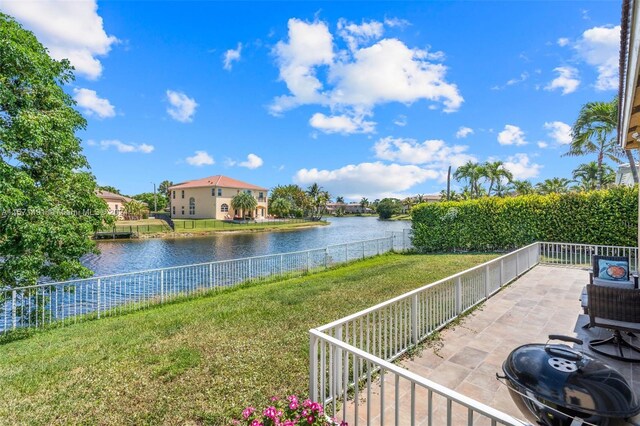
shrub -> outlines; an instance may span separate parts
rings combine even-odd
[[[328,418],[325,414],[322,405],[307,399],[301,403],[296,395],[291,395],[284,399],[272,398],[272,405],[268,406],[262,410],[258,410],[251,406],[244,409],[242,413],[242,419],[234,422],[236,425],[257,426],[295,426],[299,425],[312,426],[328,426],[333,425],[348,426],[346,422],[338,422],[337,420]]]
[[[489,197],[473,200],[420,204],[412,209],[413,244],[419,251],[430,252],[463,250],[476,251],[508,250],[538,241],[553,241],[592,244],[631,246],[637,245],[637,188],[617,187],[611,189],[580,193],[517,196],[505,198]]]

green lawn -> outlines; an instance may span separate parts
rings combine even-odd
[[[191,220],[176,219],[174,222],[175,227],[174,231],[177,233],[205,233],[223,231],[248,231],[274,229],[287,229],[312,226],[327,225],[327,222],[317,222],[305,221],[301,219],[295,219],[284,221],[277,221],[271,220],[254,222],[238,223],[229,222],[211,219]]]
[[[23,340],[0,344],[0,423],[27,424],[61,424],[76,423],[99,424],[226,424],[248,404],[263,405],[270,396],[287,392],[306,394],[308,387],[308,329],[342,317],[407,291],[490,259],[494,255],[408,255],[388,254],[312,275],[226,291],[200,298],[157,307],[122,316],[81,323],[64,328],[43,331]]]

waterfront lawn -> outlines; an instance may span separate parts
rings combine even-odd
[[[245,405],[263,406],[270,396],[291,393],[306,394],[308,387],[308,330],[493,258],[493,255],[409,255],[387,254],[316,274],[280,281],[227,290],[213,295],[157,307],[126,315],[81,323],[64,328],[39,332],[26,339],[0,344],[0,421],[15,424],[60,424],[75,423],[98,424],[228,424],[231,416],[239,416]]]

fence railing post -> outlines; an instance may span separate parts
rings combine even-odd
[[[336,385],[336,389],[338,390],[342,389],[343,373],[343,353],[342,349],[338,347],[336,351],[336,355],[334,359],[334,364],[336,368],[336,374],[334,378]],[[335,338],[338,340],[343,341],[342,337],[342,333],[343,329],[342,325],[338,325],[336,329],[336,333]]]
[[[461,277],[457,277],[456,279],[455,292],[455,307],[456,315],[459,315],[462,311],[462,282]]]
[[[328,267],[328,248],[325,248],[324,257],[324,268],[327,269]]]
[[[161,302],[164,302],[165,298],[164,283],[164,270],[160,270],[160,298]]]
[[[365,244],[363,240],[362,245],[362,259],[365,259]]]
[[[212,288],[214,287],[213,268],[213,264],[211,263],[210,262],[208,266],[209,272],[209,287]]]
[[[412,341],[413,345],[417,345],[419,337],[418,322],[418,294],[414,294],[412,297],[411,310],[411,321]]]
[[[317,401],[318,399],[318,355],[318,338],[312,333],[310,333],[309,348],[309,354],[310,360],[309,369],[309,396],[312,401]],[[325,374],[322,371],[321,374]]]
[[[12,328],[15,330],[17,326],[17,305],[16,307],[17,299],[17,295],[16,290],[12,290]]]
[[[280,257],[279,274],[282,275],[283,273],[283,256],[281,253]]]
[[[97,317],[100,318],[101,316],[101,280],[99,277],[97,280]]]
[[[488,298],[491,293],[491,285],[490,278],[491,280],[490,268],[488,264],[486,267],[485,265],[485,298]]]
[[[306,269],[307,274],[310,270],[310,251],[307,251],[306,268]]]
[[[499,287],[502,287],[504,283],[505,279],[504,278],[504,261],[502,258],[500,261],[500,274]]]

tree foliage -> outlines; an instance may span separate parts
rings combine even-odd
[[[287,200],[291,207],[289,213],[297,217],[303,217],[308,208],[308,199],[303,189],[293,183],[289,185],[280,185],[273,188],[270,193],[270,199],[269,203],[270,205],[278,199],[282,199]]]
[[[378,214],[380,219],[390,219],[393,215],[401,213],[402,209],[402,204],[400,200],[393,198],[383,198],[378,204],[376,210]]]
[[[269,204],[269,212],[274,215],[278,217],[284,217],[288,216],[292,209],[291,203],[288,199],[284,198],[277,198],[271,200]]]
[[[92,272],[79,262],[82,255],[96,251],[95,243],[88,236],[102,225],[104,220],[110,222],[105,203],[94,194],[97,187],[94,177],[87,171],[88,163],[84,156],[76,132],[86,127],[86,121],[74,108],[74,101],[63,89],[63,85],[73,80],[72,68],[67,60],[57,61],[50,58],[47,51],[31,32],[25,30],[10,17],[0,12],[0,260],[0,286],[18,286],[34,284],[41,276],[57,280],[90,276]]]
[[[135,195],[132,198],[143,202],[147,205],[149,209],[153,209],[155,206],[155,201],[157,198],[157,211],[164,211],[168,204],[168,201],[164,193],[159,193],[155,194],[151,192],[147,192]]]
[[[254,196],[247,192],[240,192],[231,199],[231,205],[234,210],[241,210],[241,217],[251,216],[251,212],[256,208],[258,203]]]
[[[543,195],[531,195],[501,198],[489,197],[475,200],[421,204],[412,209],[413,244],[421,251],[430,252],[462,250],[480,251],[491,250],[505,250],[523,246],[536,241],[549,241],[626,246],[637,246],[637,188],[615,187],[610,189],[587,192]]]

